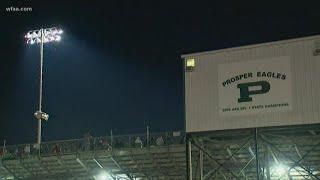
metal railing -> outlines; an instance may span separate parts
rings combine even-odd
[[[41,143],[40,152],[37,144],[24,144],[4,146],[0,147],[0,158],[3,160],[9,160],[27,158],[32,158],[48,156],[57,156],[62,155],[75,154],[80,153],[86,151],[94,151],[105,150],[110,151],[113,149],[136,148],[151,148],[163,146],[180,145],[185,143],[185,133],[180,131],[174,132],[157,133],[143,134],[139,134],[125,135],[115,136],[93,137],[89,137],[78,139],[55,141],[45,142]]]

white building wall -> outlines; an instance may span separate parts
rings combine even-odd
[[[191,72],[185,72],[185,94],[186,132],[195,132],[228,129],[234,129],[271,126],[307,124],[320,123],[320,55],[313,55],[317,42],[320,44],[320,36],[313,36],[311,37],[295,39],[242,47],[214,51],[201,53],[190,54],[181,56],[185,59],[195,58],[195,69]],[[291,110],[275,112],[247,113],[228,115],[221,115],[219,107],[219,101],[223,101],[219,95],[218,69],[219,64],[223,64],[258,61],[264,60],[267,65],[270,58],[289,57],[291,70],[291,98],[292,102]]]

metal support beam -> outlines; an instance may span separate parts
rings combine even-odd
[[[199,156],[200,158],[199,154],[196,158],[198,159],[195,160],[194,158],[193,161],[195,162],[195,166],[193,168],[193,173],[194,171],[193,176],[196,180],[198,177],[198,173],[200,170],[199,166],[200,162]]]
[[[227,149],[226,149],[228,153],[229,157],[230,155],[235,163],[237,161],[234,156],[232,156],[232,153],[230,149],[229,148],[228,146]]]
[[[256,167],[256,174],[257,178],[256,176],[257,180],[261,179],[260,178],[260,173],[259,169],[260,170],[259,166],[259,162],[258,149],[258,128],[255,128],[254,145],[255,143],[255,151]]]
[[[39,88],[39,108],[39,112],[42,112],[42,105],[43,87],[43,50],[44,36],[44,32],[42,28],[41,29],[41,34],[40,51],[40,71]],[[42,134],[41,127],[42,129],[41,124],[42,118],[39,118],[38,121],[38,130],[37,139],[37,143],[39,147],[39,155],[40,157],[41,139],[41,132]]]
[[[192,180],[192,150],[191,141],[190,141],[188,136],[187,135],[186,142],[186,147],[187,157],[186,155],[187,159],[187,178],[188,180]]]
[[[262,142],[263,141],[272,147],[286,158],[295,163],[293,164],[295,165],[292,165],[290,170],[292,169],[296,169],[295,166],[298,166],[305,170],[310,176],[316,179],[320,180],[319,178],[308,169],[301,165],[300,162],[303,159],[301,159],[298,161],[296,161],[290,157],[287,156],[286,153],[285,153],[281,151],[271,143],[267,140],[261,137]],[[320,145],[320,143],[319,143],[316,145],[303,156],[306,156],[307,155],[312,151],[319,145]]]
[[[243,143],[240,147],[240,148],[235,151],[225,159],[226,160],[222,163],[219,162],[211,156],[212,155],[208,153],[202,148],[198,145],[197,144],[198,148],[202,149],[205,153],[206,154],[218,164],[219,166],[218,168],[213,170],[213,171],[206,174],[205,176],[206,178],[204,179],[209,178],[218,171],[221,167],[229,171],[234,177],[239,178],[236,175],[227,168],[224,165],[224,163],[234,156],[234,155],[245,147],[246,147],[247,143],[248,145],[251,140],[252,142],[252,138],[250,135],[250,137],[246,139],[245,143]],[[209,173],[212,174],[208,176]]]
[[[0,159],[0,167],[1,167],[7,171],[11,176],[13,176],[14,179],[18,179],[15,173],[13,172],[4,164],[2,159]]]
[[[93,160],[102,170],[103,168],[103,167],[99,161],[97,159],[93,158]]]
[[[225,180],[229,180],[228,179],[221,171],[220,173]]]
[[[302,157],[300,152],[297,146],[295,145],[294,147],[300,159],[302,159]]]
[[[274,152],[268,144],[267,147],[268,152],[270,152],[273,159],[276,164],[279,164],[279,161]]]
[[[122,171],[123,171],[123,169],[120,165],[115,159],[113,156],[109,158],[111,158],[111,159],[118,168]],[[130,180],[134,180],[133,179],[129,173],[126,173],[126,175]]]
[[[269,152],[270,154],[269,148],[266,148],[266,155],[265,159],[266,169],[266,174],[267,180],[271,180],[270,165],[270,161]]]
[[[146,137],[147,135],[147,141],[146,139],[147,143],[146,141],[147,147],[149,147],[149,142],[150,136],[149,127],[148,125],[146,131],[147,129]]]
[[[295,167],[293,166],[299,165],[299,164],[304,158],[308,156],[308,154],[317,148],[320,144],[320,141],[319,143],[315,145],[308,151],[296,162],[290,167],[289,171]],[[312,173],[311,173],[312,175],[314,174]],[[319,179],[318,177],[317,179]],[[308,172],[309,174],[309,171]]]
[[[200,165],[199,163],[200,171],[200,180],[203,180],[203,154],[202,150],[199,150],[199,161]],[[203,149],[203,145],[202,143],[202,147]]]
[[[78,158],[76,158],[76,161],[86,170],[88,170],[84,163]]]
[[[239,175],[242,174],[245,176],[244,171],[248,166],[255,158],[256,157],[252,157],[242,169],[240,170]]]
[[[198,144],[194,143],[192,144],[195,146],[205,154],[217,164],[220,166],[212,172],[214,173],[220,169],[221,167],[228,171],[235,179],[239,179],[239,177],[237,176],[231,171],[227,168],[225,167],[223,163],[221,163],[212,156],[214,155],[212,155],[200,146]],[[230,157],[226,158],[228,159],[232,158]],[[242,149],[242,148],[243,147],[239,148]],[[235,154],[234,152],[233,156]]]

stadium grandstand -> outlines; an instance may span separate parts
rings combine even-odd
[[[85,139],[80,139],[46,142],[42,143],[40,153],[34,144],[11,145],[1,147],[0,178],[5,179],[65,179],[130,180],[146,179],[151,180],[179,180],[194,179],[198,180],[243,179],[256,180],[258,171],[260,179],[273,180],[287,180],[320,179],[320,124],[313,125],[272,127],[259,128],[257,133],[254,128],[234,130],[209,132],[187,135],[179,131],[175,132],[157,133],[107,137],[92,137],[88,145]],[[190,149],[186,144],[186,136],[188,145],[190,141]]]
[[[87,143],[85,139],[78,139],[61,141],[45,142],[41,144],[40,153],[37,144],[25,144],[1,147],[0,178],[5,179],[81,179],[114,180],[127,179],[135,180],[142,179],[186,179],[186,164],[184,136],[181,132],[168,132],[166,133],[156,133],[148,135],[144,134],[139,134],[124,136],[102,137],[92,137]]]

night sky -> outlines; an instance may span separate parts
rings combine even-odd
[[[184,126],[183,115],[183,91],[181,54],[287,39],[320,34],[320,14],[319,5],[306,1],[299,1],[306,4],[295,4],[293,0],[280,3],[276,1],[263,4],[259,1],[254,3],[246,1],[213,1],[208,4],[202,2],[192,3],[185,1],[67,1],[10,0],[6,2],[1,1],[1,43],[0,88],[0,142],[5,139],[8,144],[35,142],[37,122],[33,115],[37,108],[39,53],[39,46],[26,44],[23,36],[29,30],[55,26],[63,28],[62,42],[46,44],[44,51],[44,91],[43,110],[50,114],[49,122],[43,123],[43,141],[76,138],[81,138],[87,129],[95,136],[105,136],[112,129],[115,134],[142,133],[149,124],[151,132],[183,130]],[[32,7],[32,12],[7,12],[6,7]]]

